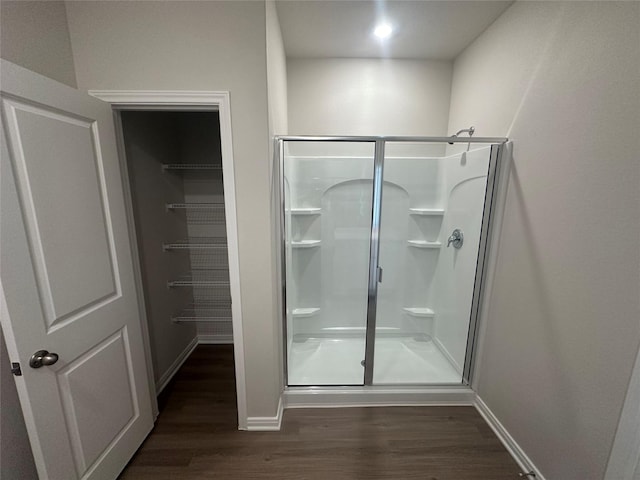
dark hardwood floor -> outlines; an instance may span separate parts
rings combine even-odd
[[[513,480],[518,479],[519,468],[473,407],[390,407],[327,409],[299,409],[285,410],[281,432],[242,432],[237,430],[233,353],[231,346],[208,346],[200,345],[194,352],[165,391],[160,401],[161,412],[154,429],[120,477],[133,480],[192,479],[331,479]]]

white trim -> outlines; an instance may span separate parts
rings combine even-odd
[[[640,350],[636,357],[635,364],[629,384],[625,402],[622,411],[604,479],[607,480],[630,479],[640,480]]]
[[[232,335],[215,335],[199,334],[197,338],[199,344],[232,344],[234,343]]]
[[[130,109],[150,109],[169,110],[173,109],[188,110],[202,109],[219,112],[223,174],[223,181],[229,264],[230,286],[232,301],[232,317],[238,420],[238,428],[244,431],[247,427],[247,410],[246,387],[245,358],[243,336],[237,222],[235,182],[230,97],[227,91],[148,91],[115,90],[89,90],[89,94],[112,105],[115,110]]]
[[[177,357],[173,363],[157,381],[155,387],[156,395],[159,395],[168,384],[184,363],[199,344],[198,338],[196,335],[186,347]]]
[[[473,406],[475,399],[475,393],[469,388],[464,387],[418,388],[388,387],[328,387],[324,388],[310,387],[288,387],[283,394],[285,408],[333,408],[356,407],[395,406]]]
[[[249,431],[278,431],[281,429],[282,417],[283,419],[284,403],[282,397],[280,397],[276,415],[272,417],[247,417],[247,425],[245,429]]]
[[[480,397],[476,395],[476,397],[474,405],[476,409],[493,431],[511,456],[512,456],[523,472],[533,472],[535,475],[535,480],[545,480],[545,478],[524,451],[510,434]]]
[[[225,91],[147,91],[125,90],[89,90],[88,93],[93,96],[110,104],[115,107],[136,108],[136,106],[149,106],[153,107],[164,106],[172,107],[195,106],[200,106],[219,107],[222,102],[228,101],[229,94]]]

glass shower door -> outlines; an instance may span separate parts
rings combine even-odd
[[[280,142],[280,156],[283,175],[282,195],[284,216],[284,258],[286,286],[286,326],[287,382],[290,386],[334,385],[362,385],[364,381],[364,367],[366,330],[375,146],[373,142],[299,141],[285,140]]]
[[[481,146],[468,151],[447,155],[445,144],[386,142],[380,228],[379,266],[383,271],[382,281],[378,284],[373,384],[461,384],[465,375],[465,360],[467,356],[471,314],[481,238],[492,146]],[[460,240],[456,242],[456,230]]]

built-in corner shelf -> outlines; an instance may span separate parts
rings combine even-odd
[[[302,240],[298,241],[292,241],[291,244],[293,248],[310,248],[319,246],[321,244],[321,240]]]
[[[418,317],[429,318],[434,317],[435,313],[432,309],[425,307],[403,307],[404,312],[411,316]]]
[[[408,240],[408,245],[411,247],[426,249],[438,249],[442,246],[441,242],[437,241],[414,240],[413,240]]]
[[[215,170],[222,170],[222,164],[203,164],[175,163],[177,164],[162,164],[162,171],[174,171],[179,172],[192,171]]]
[[[410,208],[409,211],[411,215],[430,216],[443,216],[445,212],[444,209],[422,208]]]
[[[307,208],[292,208],[289,212],[293,215],[317,215],[321,214],[321,208],[317,207],[311,207]]]
[[[295,318],[299,318],[310,317],[315,315],[320,312],[320,308],[297,308],[292,310],[292,316]]]

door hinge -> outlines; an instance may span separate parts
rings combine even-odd
[[[22,376],[21,368],[19,363],[13,362],[11,364],[11,373],[16,376]]]

